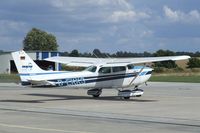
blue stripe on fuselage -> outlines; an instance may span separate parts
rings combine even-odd
[[[152,71],[144,71],[140,73],[139,76],[141,76],[148,75],[152,73]]]
[[[98,82],[113,80],[120,79],[128,78],[133,77],[137,75],[137,73],[130,73],[126,74],[119,74],[111,75],[97,76],[85,77],[81,77],[71,78],[63,79],[47,80],[50,82],[55,82],[57,86],[61,86],[76,85],[89,83]],[[147,71],[146,70],[145,75],[152,73]]]
[[[149,71],[145,74],[147,75],[152,74],[152,71]]]
[[[67,72],[52,72],[38,73],[21,73],[18,75],[23,76],[31,76],[40,75],[44,75],[55,74],[59,74],[70,73],[66,71]]]
[[[98,82],[106,81],[111,80],[121,79],[126,78],[133,77],[137,75],[136,73],[129,73],[127,74],[121,74],[109,75],[99,76],[85,77],[81,77],[71,78],[63,79],[47,80],[50,82],[55,82],[57,86],[62,86],[75,85],[87,83]]]
[[[21,83],[22,86],[26,86],[31,85],[31,83],[26,81],[27,82],[23,81]]]

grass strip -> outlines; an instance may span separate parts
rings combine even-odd
[[[15,82],[16,83],[20,82],[20,79],[18,75],[16,74],[0,74],[0,82],[3,83]]]
[[[200,83],[200,76],[198,75],[193,75],[185,76],[181,75],[183,76],[179,75],[180,76],[172,75],[163,75],[165,76],[161,75],[152,75],[152,76],[149,81],[156,82],[180,82],[195,83]]]

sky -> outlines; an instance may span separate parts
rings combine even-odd
[[[69,51],[76,49],[82,52],[90,52],[97,48],[104,52],[108,52],[112,53],[118,51],[143,52],[145,51],[152,52],[162,49],[166,49],[174,51],[182,51],[193,52],[200,51],[200,0],[1,0],[0,7],[0,50],[11,51],[21,50],[23,46],[23,40],[26,35],[33,27],[41,29],[56,36],[59,47],[59,51]]]

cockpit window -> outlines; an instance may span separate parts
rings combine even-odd
[[[134,67],[134,65],[130,64],[126,66],[129,68],[127,69],[133,69]]]
[[[86,67],[85,71],[96,72],[97,67],[95,66],[91,66],[87,68]]]
[[[106,73],[111,73],[111,67],[103,67],[99,69],[99,73],[108,74]]]
[[[119,66],[111,68],[113,69],[113,72],[119,72],[126,71],[126,67],[124,66]]]

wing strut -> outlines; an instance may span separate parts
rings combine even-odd
[[[128,86],[130,87],[134,80],[136,79],[146,66],[146,64],[144,64],[144,65],[134,78],[132,80]]]

